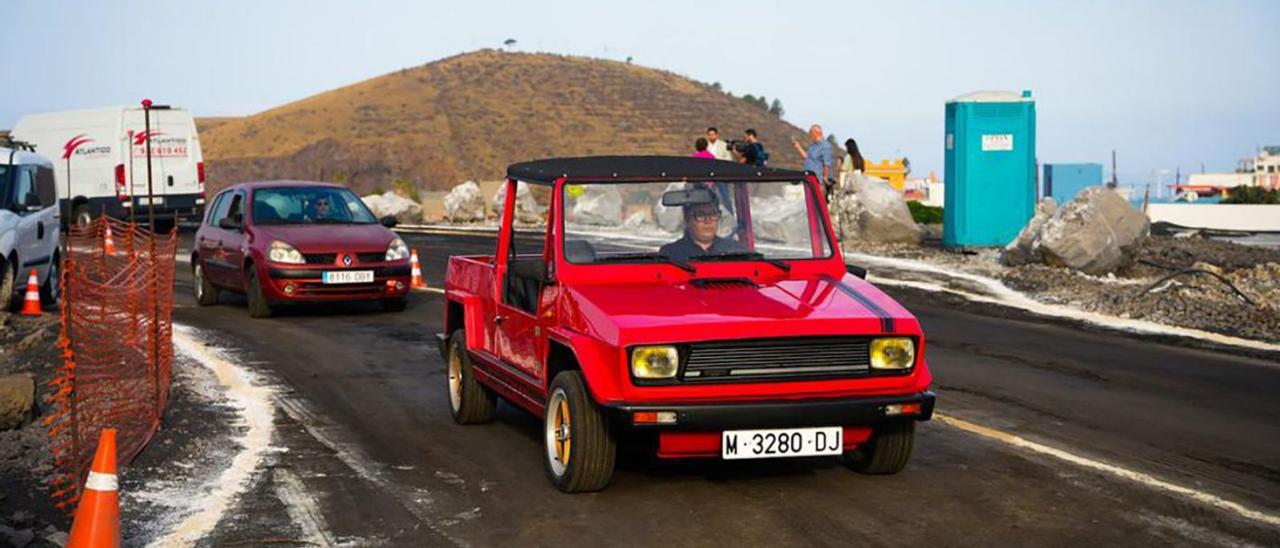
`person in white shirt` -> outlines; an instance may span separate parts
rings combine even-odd
[[[721,160],[732,161],[732,157],[726,143],[718,139],[718,129],[715,127],[709,127],[706,132],[708,144],[707,150],[713,154],[717,160]]]

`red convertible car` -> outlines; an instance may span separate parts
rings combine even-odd
[[[377,219],[361,200],[346,187],[325,183],[290,181],[239,183],[215,195],[197,232],[191,261],[196,301],[203,306],[216,304],[221,289],[246,293],[251,317],[269,317],[276,306],[287,303],[370,300],[381,301],[387,310],[404,310],[410,282],[410,249],[389,229],[395,225],[395,218]]]
[[[739,459],[836,456],[861,473],[892,474],[904,468],[912,451],[915,422],[930,419],[935,399],[924,354],[925,338],[916,317],[864,279],[865,271],[845,264],[832,231],[820,186],[813,174],[683,157],[588,157],[527,162],[509,166],[502,225],[494,255],[450,257],[446,278],[445,331],[437,337],[446,363],[451,414],[459,424],[491,421],[498,396],[542,418],[543,457],[550,482],[565,492],[601,490],[610,482],[619,440],[651,440],[659,457]],[[542,185],[549,197],[545,229],[534,235],[513,229],[519,184]]]

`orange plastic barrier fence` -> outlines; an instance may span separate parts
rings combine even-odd
[[[46,419],[56,471],[50,484],[52,497],[60,509],[72,510],[95,450],[95,442],[104,428],[116,428],[120,463],[130,462],[145,446],[158,428],[168,398],[173,360],[172,323],[174,262],[178,243],[176,231],[161,235],[103,216],[84,227],[72,227],[68,234],[62,273],[61,344],[63,361],[50,385],[49,403],[53,409]]]

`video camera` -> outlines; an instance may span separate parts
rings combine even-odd
[[[727,140],[726,143],[729,149],[740,155],[753,145],[746,140]]]

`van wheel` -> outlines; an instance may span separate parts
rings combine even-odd
[[[72,218],[75,226],[84,227],[88,226],[92,221],[92,215],[89,206],[86,204],[81,204],[73,207]]]
[[[0,258],[0,312],[15,310],[16,304],[15,294],[16,272],[16,268],[7,260]]]
[[[219,289],[210,282],[204,274],[203,268],[198,258],[193,260],[193,283],[196,300],[199,306],[209,306],[217,304],[219,295]]]
[[[56,254],[51,261],[46,281],[40,286],[40,297],[43,305],[52,305],[58,303],[61,296],[61,270],[60,259]]]
[[[465,330],[456,330],[449,339],[449,351],[447,361],[447,375],[451,412],[454,419],[458,424],[478,424],[492,421],[496,414],[497,398],[492,391],[475,380],[471,361],[466,349]]]
[[[571,493],[603,490],[610,481],[615,466],[617,445],[606,416],[591,398],[578,371],[566,371],[557,375],[552,383],[544,418],[544,448],[546,469],[551,482],[563,492]]]
[[[877,428],[869,440],[854,450],[845,452],[842,458],[846,465],[857,472],[872,475],[896,474],[902,470],[908,462],[913,446],[915,421],[901,421],[886,424]]]
[[[273,310],[266,300],[257,274],[253,271],[253,267],[250,267],[247,295],[249,315],[254,318],[266,318],[272,316]]]

